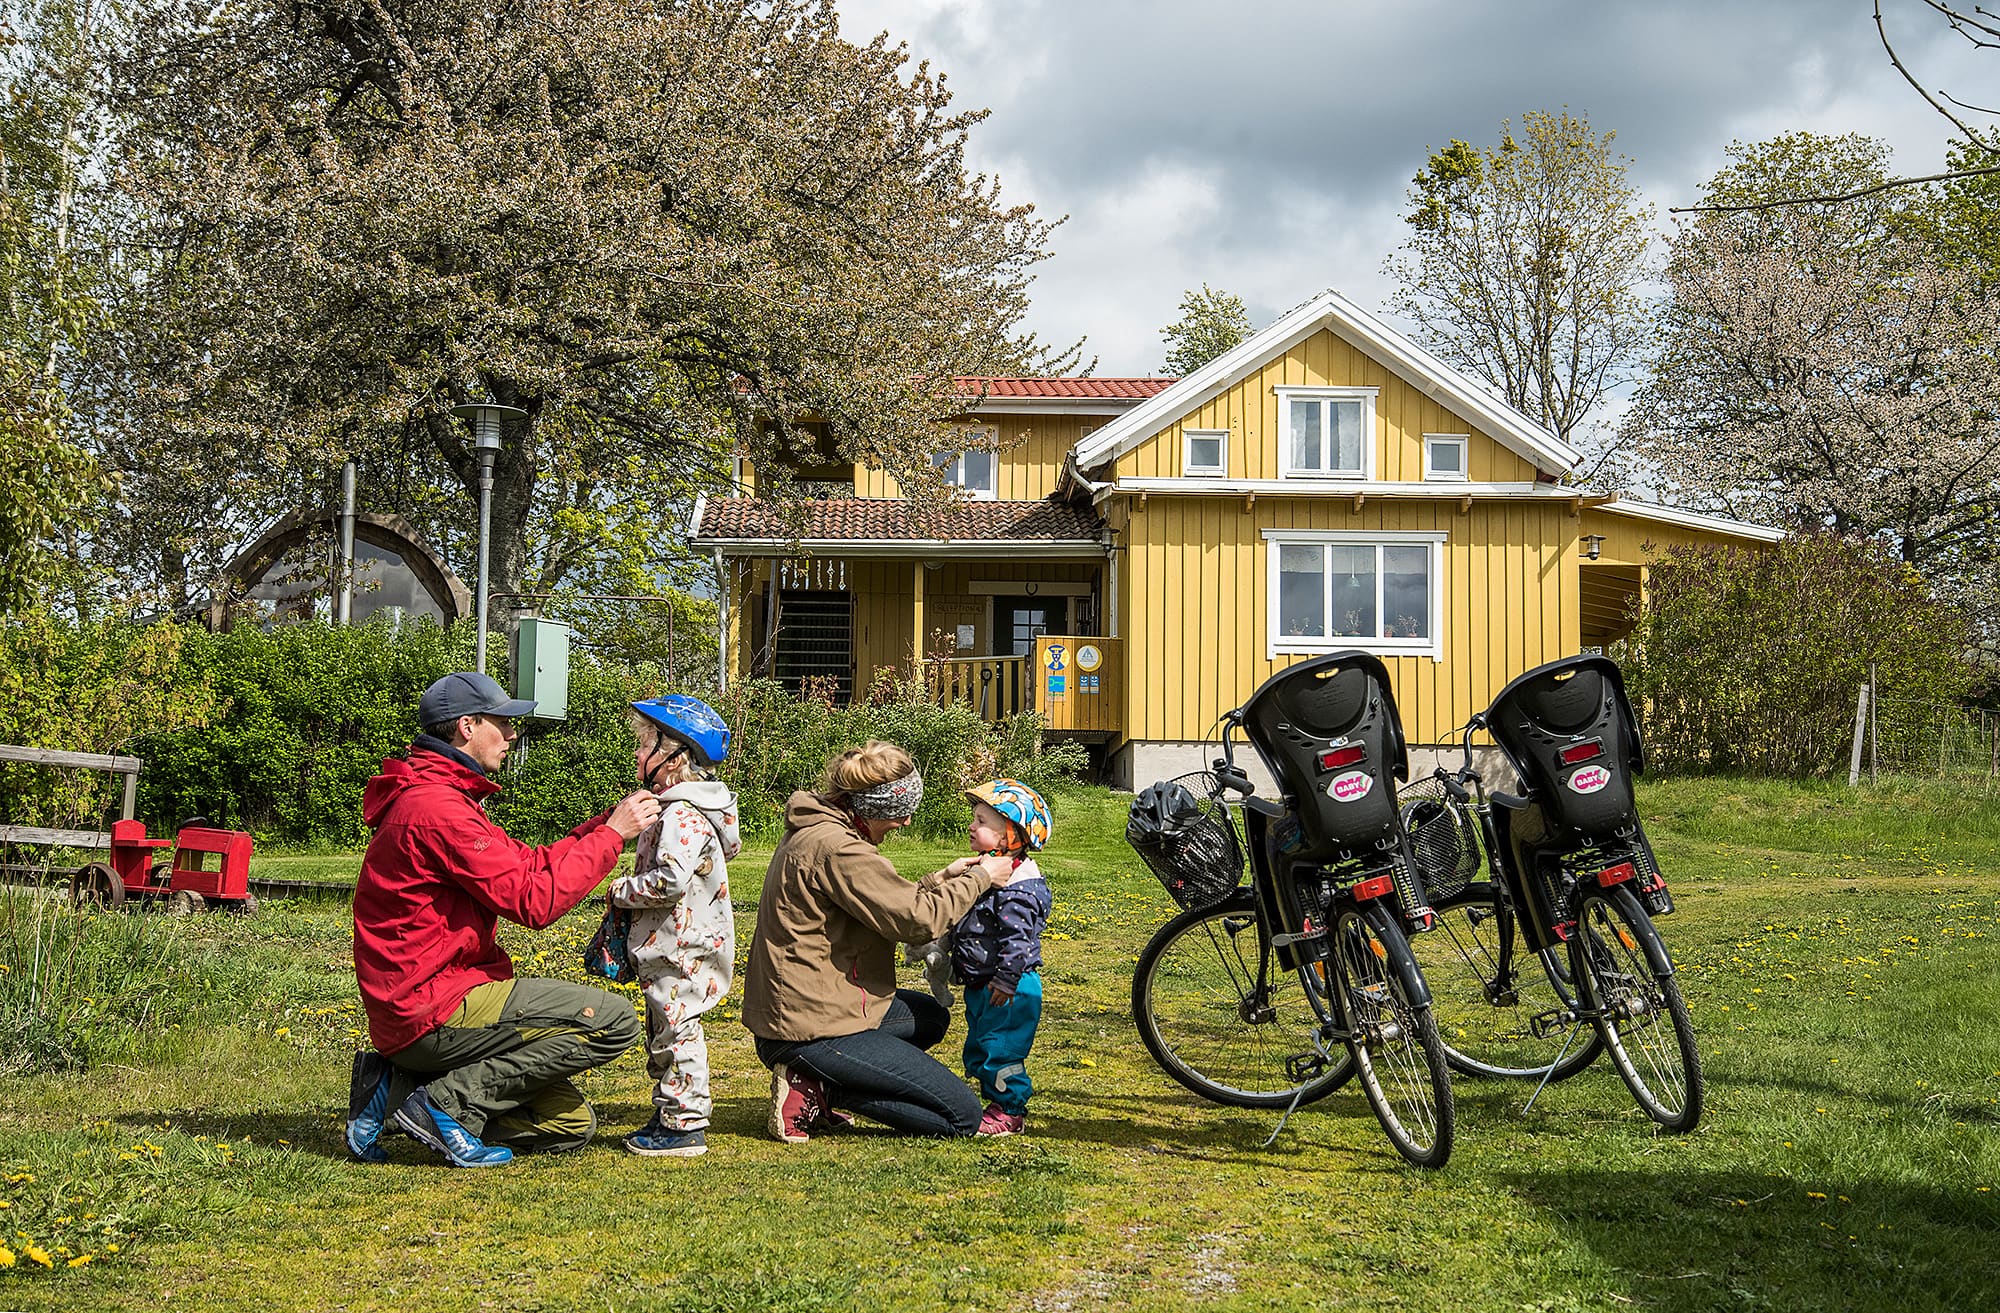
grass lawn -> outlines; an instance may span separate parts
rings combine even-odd
[[[1276,1116],[1203,1105],[1150,1065],[1128,1018],[1132,960],[1172,905],[1121,843],[1123,798],[1100,792],[1062,799],[1047,870],[1057,891],[1028,1137],[1002,1141],[921,1142],[862,1132],[788,1148],[763,1137],[767,1080],[729,1003],[709,1026],[718,1105],[707,1157],[659,1162],[623,1155],[615,1139],[649,1112],[648,1083],[636,1054],[588,1079],[608,1134],[583,1154],[458,1173],[399,1137],[387,1167],[350,1164],[339,1145],[349,1057],[358,1033],[345,905],[331,900],[269,903],[253,918],[124,917],[96,957],[154,966],[138,994],[107,966],[94,976],[115,1017],[80,1011],[78,1024],[114,1041],[85,1072],[7,1076],[0,1122],[0,1241],[17,1260],[0,1273],[0,1308],[302,1308],[678,1310],[1220,1308],[1965,1310],[2000,1290],[2000,1008],[2000,803],[1938,785],[1848,790],[1686,780],[1644,788],[1641,803],[1682,910],[1662,926],[1679,962],[1706,1060],[1710,1110],[1692,1137],[1656,1136],[1604,1061],[1521,1112],[1531,1086],[1458,1080],[1459,1144],[1447,1170],[1426,1174],[1401,1165],[1353,1086],[1296,1116],[1268,1150]],[[523,973],[577,975],[576,951],[596,920],[587,910],[542,933],[507,934]],[[262,858],[260,875],[324,879],[355,858]],[[739,924],[746,939],[767,847],[733,867]],[[940,864],[958,849],[893,839],[887,851],[911,875]]]

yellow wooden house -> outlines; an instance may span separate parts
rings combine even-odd
[[[1782,536],[1772,529],[1589,492],[1566,481],[1580,455],[1492,393],[1337,293],[1323,293],[1185,379],[968,379],[963,449],[938,455],[964,496],[941,520],[917,523],[880,472],[833,468],[791,520],[755,497],[702,500],[692,516],[692,543],[715,555],[725,581],[721,641],[725,676],[819,677],[845,697],[883,666],[906,668],[921,656],[942,687],[968,696],[990,719],[1030,704],[1058,730],[1104,746],[1114,782],[1130,785],[1205,766],[1218,717],[1286,663],[1314,653],[1360,647],[1386,659],[1412,746],[1440,744],[1516,673],[1621,635],[1650,558],[1675,543],[1768,544]]]

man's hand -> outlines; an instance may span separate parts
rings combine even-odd
[[[628,842],[635,838],[658,818],[662,808],[660,800],[648,790],[638,790],[623,799],[607,818],[606,825]]]
[[[998,889],[1004,887],[1011,881],[1015,867],[1014,858],[1001,852],[980,857],[975,864],[980,873],[987,875],[991,888]]]

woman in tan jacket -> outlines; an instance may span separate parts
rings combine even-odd
[[[958,921],[983,892],[1008,880],[1012,864],[1004,857],[967,856],[915,884],[901,877],[877,848],[889,832],[908,824],[922,797],[923,783],[909,754],[892,744],[872,742],[833,759],[823,793],[797,792],[788,800],[785,833],[766,874],[746,973],[742,1019],[753,1034],[758,1055],[773,1071],[770,1133],[789,1144],[850,1122],[843,1109],[913,1134],[969,1137],[979,1127],[982,1105],[961,1077],[925,1052],[945,1035],[950,1014],[928,994],[896,989],[896,947],[935,939]]]

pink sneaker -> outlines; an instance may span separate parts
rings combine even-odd
[[[790,1145],[809,1141],[813,1127],[827,1112],[824,1090],[819,1080],[798,1069],[779,1063],[772,1068],[772,1102],[766,1129],[775,1138]]]
[[[1025,1133],[1025,1114],[1007,1112],[995,1104],[989,1104],[984,1111],[976,1134],[980,1136],[1005,1136]]]

